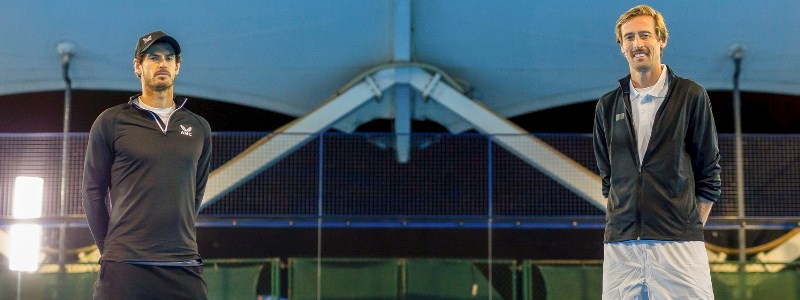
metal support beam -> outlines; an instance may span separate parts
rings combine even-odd
[[[427,100],[433,88],[439,83],[441,79],[441,75],[437,72],[432,78],[426,85],[421,92],[422,98],[425,100]]]
[[[394,53],[393,57],[395,62],[407,62],[411,60],[411,7],[410,0],[395,0],[394,5]]]
[[[395,95],[394,99],[395,105],[394,132],[395,130],[395,148],[398,162],[403,163],[408,162],[410,155],[411,125],[411,98],[413,95],[410,87],[406,84],[396,84],[394,88]]]
[[[371,76],[366,76],[364,79],[365,81],[369,86],[371,90],[374,94],[376,99],[380,100],[382,96],[382,91],[378,85],[375,81]]]
[[[403,163],[408,162],[410,154],[410,141],[412,109],[411,107],[413,94],[410,88],[407,84],[409,76],[407,68],[396,68],[396,80],[401,84],[395,84],[394,89],[394,113],[395,149],[398,162]],[[409,0],[395,0],[394,13],[394,55],[393,60],[396,62],[407,62],[411,60],[411,5]]]
[[[599,176],[539,139],[533,136],[510,121],[495,113],[482,104],[466,97],[446,84],[438,84],[431,88],[430,97],[435,101],[458,115],[473,125],[475,129],[482,133],[492,135],[495,143],[496,143],[572,191],[601,210],[606,212],[606,200],[602,195],[600,187],[601,183]],[[421,91],[425,91],[433,76],[419,69],[413,69],[411,75],[411,85]]]
[[[599,176],[552,147],[492,111],[480,103],[466,97],[449,85],[438,80],[441,76],[432,75],[420,68],[404,66],[384,69],[367,78],[375,79],[375,83],[369,83],[370,79],[366,79],[344,91],[341,95],[332,99],[310,114],[291,123],[257,142],[239,155],[210,174],[205,196],[201,208],[206,207],[230,191],[269,167],[316,136],[375,98],[375,86],[380,92],[390,88],[406,87],[409,95],[418,91],[429,95],[431,99],[454,114],[468,122],[479,131],[493,136],[494,142],[569,189],[601,210],[606,211],[606,200],[602,197]],[[409,120],[412,113],[413,107],[409,104],[406,108]],[[400,116],[405,118],[406,112],[401,112]],[[395,146],[402,147],[402,141]]]
[[[329,101],[306,116],[289,123],[268,136],[263,138],[217,169],[210,174],[201,208],[202,209],[218,200],[224,195],[247,181],[313,139],[319,133],[325,131],[336,122],[374,98],[375,94],[370,83],[361,82]],[[383,90],[393,85],[393,70],[385,70],[377,73],[376,85]]]

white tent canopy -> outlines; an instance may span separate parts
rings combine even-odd
[[[0,34],[3,38],[0,56],[0,95],[63,89],[57,43],[68,40],[77,46],[70,71],[75,89],[102,90],[139,90],[139,84],[132,71],[134,39],[147,32],[160,29],[177,38],[182,45],[184,62],[176,86],[177,94],[221,100],[296,116],[306,115],[358,74],[372,67],[404,59],[396,54],[398,47],[408,49],[410,60],[439,67],[471,90],[470,94],[506,118],[547,108],[595,99],[615,86],[616,80],[628,71],[615,42],[613,28],[618,15],[639,2],[551,1],[409,1],[410,13],[398,11],[397,1],[354,0],[350,1],[34,1],[0,3]],[[742,90],[800,95],[800,37],[793,30],[800,27],[800,20],[795,15],[800,9],[800,1],[718,1],[672,1],[652,5],[664,14],[671,37],[663,58],[680,75],[696,80],[710,90],[731,90],[733,67],[730,51],[735,44],[745,48],[741,86]],[[396,29],[398,18],[408,18],[408,34]]]

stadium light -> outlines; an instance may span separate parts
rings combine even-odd
[[[36,271],[39,266],[39,260],[41,245],[41,240],[42,230],[41,225],[33,224],[14,224],[10,226],[9,234],[10,238],[9,245],[9,269],[13,271]],[[39,177],[32,177],[20,176],[15,179],[12,207],[12,214],[15,219],[33,218],[37,218],[41,217],[43,194],[43,179]]]

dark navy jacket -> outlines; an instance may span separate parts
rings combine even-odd
[[[669,87],[663,103],[656,113],[650,140],[641,165],[638,155],[636,134],[632,123],[629,87],[630,76],[620,80],[618,88],[602,96],[596,106],[593,138],[595,155],[602,181],[602,193],[609,200],[604,241],[611,242],[642,239],[680,241],[703,241],[702,223],[697,203],[699,197],[716,203],[720,195],[720,157],[715,126],[709,98],[704,88],[690,80],[676,76],[669,67],[668,72]]]

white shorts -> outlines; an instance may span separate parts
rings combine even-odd
[[[607,300],[638,299],[714,299],[707,253],[703,241],[669,241],[639,240],[609,243],[604,244],[603,279],[603,290],[602,299]]]

